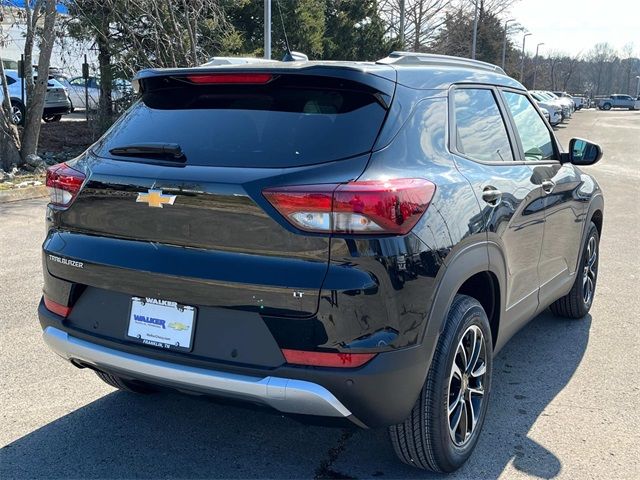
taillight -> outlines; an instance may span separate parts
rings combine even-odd
[[[46,185],[49,190],[51,204],[62,206],[68,206],[74,200],[81,188],[86,177],[83,173],[73,169],[65,163],[61,163],[52,166],[47,169],[46,176]]]
[[[328,367],[353,368],[361,366],[371,360],[377,354],[373,353],[345,353],[317,352],[285,349],[281,349],[287,363],[291,364],[300,365]]]
[[[273,79],[273,75],[264,73],[216,73],[214,74],[196,74],[188,75],[186,78],[193,83],[202,84],[265,84],[269,82]]]
[[[50,311],[56,314],[65,318],[68,316],[72,309],[71,307],[65,306],[58,303],[52,300],[45,295],[44,300],[45,307]]]
[[[263,191],[265,198],[292,224],[303,231],[322,233],[364,234],[391,234],[402,235],[408,233],[416,224],[427,209],[436,189],[436,185],[426,179],[394,179],[381,181],[358,181],[345,184],[328,184],[271,188]]]

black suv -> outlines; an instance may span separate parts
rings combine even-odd
[[[439,471],[454,471],[468,458],[478,440],[490,393],[493,356],[517,330],[547,307],[562,317],[582,317],[590,310],[596,283],[599,239],[603,220],[603,195],[595,180],[575,166],[596,163],[602,154],[599,146],[574,138],[565,154],[527,91],[496,66],[466,59],[396,52],[379,62],[280,62],[142,71],[134,80],[140,99],[98,142],[77,159],[49,168],[46,181],[51,193],[43,251],[44,295],[38,311],[46,343],[58,354],[117,388],[140,392],[162,387],[264,404],[286,413],[345,419],[364,428],[388,426],[395,451],[407,464]]]

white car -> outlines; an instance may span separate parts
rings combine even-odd
[[[562,111],[562,106],[556,102],[550,101],[546,99],[536,92],[530,92],[531,95],[537,103],[538,107],[547,111],[549,115],[548,121],[552,126],[556,126],[563,120]]]
[[[568,117],[571,117],[572,114],[575,110],[575,104],[573,100],[569,98],[563,96],[559,96],[554,93],[550,91],[542,91],[542,93],[547,95],[552,98],[557,99],[562,105],[567,106],[569,110],[569,114]]]
[[[85,79],[82,77],[76,77],[70,78],[64,75],[55,75],[55,79],[65,86],[68,90],[72,104],[72,109],[87,109],[85,98]],[[96,77],[89,77],[87,80],[87,89],[89,110],[97,110],[100,96],[100,79]],[[132,87],[129,81],[122,79],[117,79],[113,81],[112,100],[117,101],[132,93]]]
[[[71,104],[67,90],[64,86],[51,77],[48,81],[43,114],[43,120],[46,122],[52,122],[59,121],[63,115],[71,112]],[[12,114],[14,123],[18,125],[23,125],[25,115],[26,91],[25,87],[25,104],[22,100],[22,84],[23,80],[19,78],[17,70],[5,70],[5,74],[12,108]],[[4,98],[4,92],[0,87],[0,103]]]
[[[588,105],[587,98],[581,95],[575,94],[568,94],[572,99],[575,102],[576,110],[580,110],[583,108],[588,108]]]
[[[566,92],[560,91],[555,91],[553,92],[549,92],[557,96],[558,98],[571,100],[570,101],[572,102],[573,110],[574,111],[579,109],[579,103],[577,98],[571,95]],[[580,105],[582,105],[582,102],[580,102]]]
[[[570,118],[572,114],[572,109],[571,105],[554,95],[544,91],[539,91],[530,91],[530,93],[536,101],[554,105],[560,108],[562,115],[562,122]]]

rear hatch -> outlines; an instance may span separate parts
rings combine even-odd
[[[50,274],[79,284],[193,305],[239,309],[277,316],[305,317],[315,314],[329,259],[329,236],[302,233],[281,217],[262,194],[264,189],[282,186],[349,182],[363,172],[393,95],[394,82],[362,71],[337,68],[231,70],[231,74],[220,68],[146,73],[139,78],[142,97],[90,151],[70,166],[88,177],[70,207],[52,210],[53,226],[45,243],[45,262]],[[55,257],[83,262],[82,268],[77,268]]]
[[[65,87],[56,81],[52,80],[48,80],[47,92],[45,98],[45,107],[52,105],[56,105],[63,104],[67,101],[67,93]]]

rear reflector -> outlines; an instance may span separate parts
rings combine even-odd
[[[47,169],[46,176],[46,185],[49,191],[51,204],[62,206],[69,206],[79,192],[86,178],[84,174],[70,167],[65,163],[61,163],[52,166]]]
[[[345,184],[329,184],[281,187],[263,190],[263,196],[292,224],[303,231],[322,233],[364,234],[391,234],[402,235],[408,233],[416,224],[427,209],[436,189],[436,185],[427,180],[414,178],[373,181],[358,181]]]
[[[282,352],[288,364],[328,367],[351,368],[362,366],[373,358],[377,354],[373,353],[338,353],[316,352],[304,351],[298,350],[282,349]]]
[[[200,74],[188,75],[186,78],[190,81],[197,84],[265,84],[269,82],[273,79],[273,75],[262,73],[218,73],[216,74]]]
[[[64,306],[50,299],[45,295],[44,300],[45,307],[50,311],[56,314],[65,318],[68,316],[71,311],[71,307]]]

